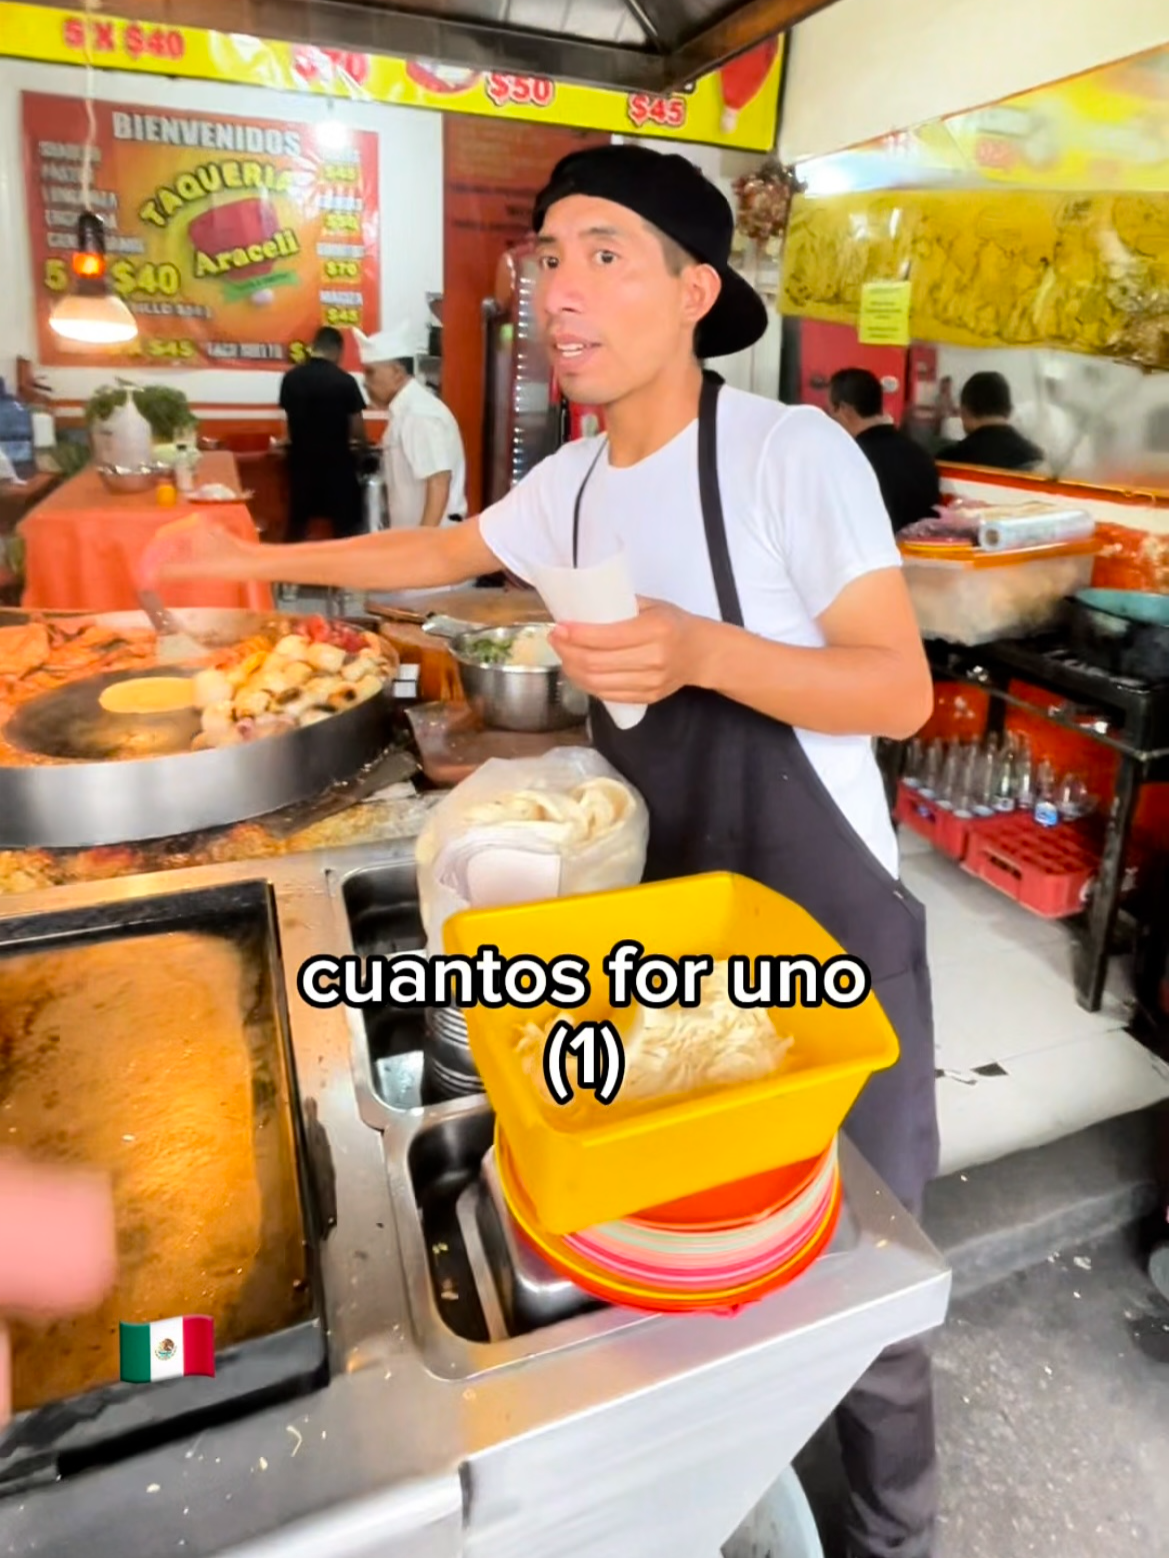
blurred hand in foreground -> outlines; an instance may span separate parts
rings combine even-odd
[[[12,1158],[0,1160],[0,1314],[32,1319],[81,1313],[96,1307],[113,1287],[116,1275],[116,1247],[113,1199],[108,1181],[99,1175],[34,1165]],[[11,1371],[7,1332],[0,1323],[0,1426],[7,1422],[11,1412]]]
[[[137,567],[137,582],[140,589],[156,589],[160,583],[170,580],[191,579],[245,579],[248,575],[248,564],[257,549],[256,544],[245,541],[196,514],[171,523],[160,528],[140,558]]]

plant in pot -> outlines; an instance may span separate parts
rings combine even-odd
[[[85,409],[96,461],[101,465],[135,468],[151,465],[159,459],[158,445],[171,446],[179,435],[195,427],[195,420],[186,396],[181,392],[165,386],[136,387],[124,382],[100,387],[90,398]]]

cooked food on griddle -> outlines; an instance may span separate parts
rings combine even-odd
[[[147,668],[155,662],[156,636],[152,629],[115,630],[86,621],[47,620],[0,628],[0,763],[24,766],[44,764],[54,760],[10,745],[3,739],[2,728],[17,709],[35,698],[88,676]]]
[[[8,709],[78,677],[136,668],[153,660],[157,639],[152,629],[117,631],[90,623],[77,624],[54,620],[0,628],[0,703]]]
[[[321,618],[274,617],[257,633],[209,658],[206,666],[185,679],[178,676],[133,678],[104,689],[99,700],[104,711],[133,721],[193,707],[201,712],[200,729],[191,747],[196,750],[241,743],[302,728],[379,694],[397,669],[394,651],[373,634]],[[41,696],[93,676],[156,668],[158,639],[152,629],[115,630],[88,620],[75,623],[48,618],[0,629],[0,763],[15,766],[45,765],[61,760],[5,740],[2,728],[18,708]],[[153,755],[156,743],[144,723],[140,741],[129,733],[115,756],[129,758]]]
[[[103,709],[113,714],[147,715],[167,713],[191,708],[193,703],[192,679],[188,677],[141,677],[112,683],[100,696],[99,701]]]
[[[201,732],[193,744],[196,749],[214,748],[267,737],[310,725],[379,694],[396,669],[386,647],[376,635],[313,617],[303,625],[273,641],[263,636],[246,640],[194,677],[194,705],[202,711]]]

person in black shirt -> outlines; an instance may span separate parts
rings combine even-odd
[[[939,453],[939,460],[965,465],[1009,471],[1032,471],[1045,462],[1045,452],[1011,426],[1012,401],[1009,383],[1001,373],[977,372],[967,380],[961,392],[959,410],[966,436],[963,440],[946,446]]]
[[[884,411],[882,386],[873,373],[857,367],[838,371],[829,382],[829,413],[855,440],[875,472],[894,532],[931,515],[941,499],[938,471],[929,453],[894,426]]]
[[[364,442],[364,399],[356,380],[339,366],[345,345],[340,332],[326,326],[317,332],[308,361],[284,374],[279,403],[287,419],[289,444],[290,509],[287,542],[304,542],[311,519],[329,519],[336,538],[352,536],[361,532],[363,516],[357,465],[352,448],[354,442]]]

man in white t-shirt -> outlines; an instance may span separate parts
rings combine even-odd
[[[899,882],[896,847],[872,740],[914,734],[933,709],[929,671],[876,476],[855,443],[822,412],[730,390],[700,365],[751,347],[767,328],[765,304],[729,265],[734,219],[726,199],[686,159],[627,144],[576,153],[557,166],[533,213],[542,266],[535,302],[560,385],[574,401],[605,407],[607,436],[566,444],[482,516],[443,534],[407,532],[297,548],[287,562],[225,535],[184,532],[186,557],[166,570],[172,575],[271,578],[381,590],[454,584],[503,567],[534,582],[541,565],[590,566],[622,547],[641,606],[636,617],[605,626],[560,622],[552,636],[569,677],[590,695],[592,742],[645,798],[651,820],[646,880],[727,870],[752,877],[797,902],[870,971],[873,992],[901,1041],[898,1064],[869,1080],[844,1127],[893,1191],[916,1214],[938,1158],[931,1004],[922,909]],[[840,1406],[836,1418],[850,1489],[849,1558],[930,1558],[936,1515],[937,1480],[928,1349],[916,1340],[885,1352]],[[623,729],[608,711],[614,705],[645,706],[641,722]]]
[[[373,406],[389,409],[388,424],[383,440],[383,464],[391,528],[433,528],[454,523],[465,516],[465,455],[457,420],[446,405],[413,377],[413,361],[405,331],[383,331],[370,338],[355,330],[363,367],[367,393]]]

